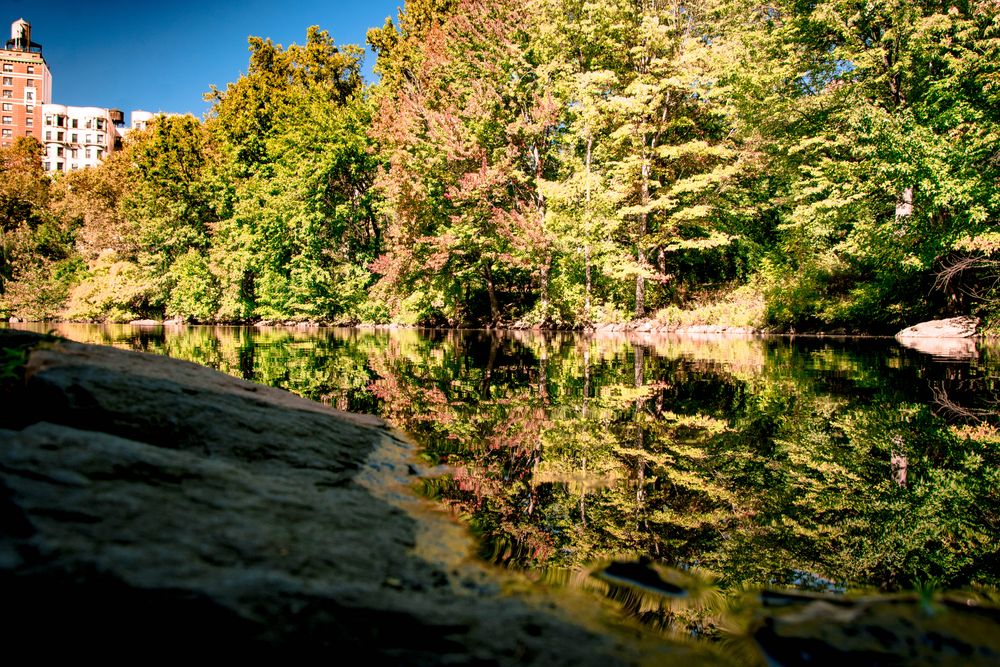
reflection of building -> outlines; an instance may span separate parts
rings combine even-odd
[[[94,107],[80,107],[55,104],[44,104],[42,112],[44,119],[42,140],[45,146],[44,171],[69,171],[98,165],[103,157],[120,146],[119,130],[124,124],[124,114],[119,110]]]
[[[0,145],[6,146],[11,144],[16,136],[32,136],[41,140],[42,105],[51,101],[52,80],[50,72],[42,54],[42,46],[31,41],[31,25],[22,18],[11,24],[11,37],[0,51],[0,83]]]

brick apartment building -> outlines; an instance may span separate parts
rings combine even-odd
[[[27,21],[20,19],[11,25],[11,37],[0,51],[0,111],[0,145],[11,145],[16,136],[32,136],[41,141],[42,111],[42,105],[51,101],[52,87],[52,76],[42,54],[42,46],[31,40],[31,26]]]

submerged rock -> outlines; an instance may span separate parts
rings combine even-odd
[[[855,667],[882,665],[1000,665],[1000,609],[979,604],[967,598],[945,596],[923,599],[917,595],[875,596],[850,599],[799,593],[764,592],[761,596],[753,631],[754,640],[767,656],[770,664],[787,665],[847,664]]]

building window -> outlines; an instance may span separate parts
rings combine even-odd
[[[103,145],[104,143],[104,135],[99,133],[98,135],[97,133],[97,143]]]
[[[25,92],[25,96],[26,100],[30,101],[34,100],[34,91],[30,90],[26,90]]]
[[[89,118],[87,119],[86,120],[85,125],[86,129],[92,129],[93,125],[93,119]]]
[[[64,134],[62,131],[58,131],[60,132],[57,132],[57,141],[58,141],[62,142],[64,138]]]
[[[3,71],[6,72],[13,72],[13,65],[10,63],[4,63],[3,66]]]
[[[44,161],[44,170],[47,172],[51,170],[51,163],[46,161],[45,163]]]
[[[105,123],[104,119],[97,119],[97,122],[96,129],[100,130],[104,130]]]
[[[45,118],[44,124],[47,125],[51,126],[53,123],[53,117],[50,115],[46,115]]]
[[[13,84],[13,78],[11,77],[6,76],[2,77],[2,84],[8,86],[12,86]]]
[[[92,141],[92,135],[89,133],[85,135],[85,143],[88,144],[94,143]]]
[[[13,92],[14,91],[5,89],[2,93],[2,97],[8,99],[12,99],[13,97]]]
[[[29,78],[26,82],[26,87],[30,88],[34,88],[35,86],[35,80]]]
[[[74,118],[71,121],[71,126],[74,130],[78,128],[78,119]]]
[[[2,132],[2,137],[7,138],[11,138],[12,136],[12,130],[10,129],[3,129]]]
[[[71,156],[73,159],[77,159],[78,157],[78,149],[71,149]]]
[[[35,71],[35,69],[33,65],[28,65],[26,70],[28,74],[33,74]]]
[[[29,114],[34,112],[34,106],[32,105],[26,105],[26,113],[30,113]]]
[[[13,124],[13,120],[12,116],[3,116],[2,119],[2,123],[6,125],[8,125]]]
[[[85,158],[89,160],[91,157],[91,149],[87,148],[86,150],[85,148]]]
[[[71,143],[78,143],[78,137],[77,133],[73,133],[70,135],[70,139]]]
[[[51,141],[51,131],[47,130],[46,132],[45,130],[45,140],[47,141]]]
[[[63,116],[55,116],[56,124],[59,127],[64,127],[65,123],[65,117]]]
[[[13,107],[12,103],[3,103],[2,107],[3,111],[12,111]]]
[[[33,135],[31,130],[26,130],[25,132],[25,136],[28,137],[32,137]]]
[[[25,121],[25,125],[28,126],[33,126],[33,118],[29,116],[30,117],[26,117]]]
[[[64,155],[64,151],[63,147],[57,147],[56,152],[56,156],[59,157],[63,157]]]

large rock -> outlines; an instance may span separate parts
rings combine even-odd
[[[5,611],[2,636],[8,657],[29,649],[33,658],[97,655],[119,659],[199,656],[271,658],[308,655],[329,661],[348,655],[365,664],[636,664],[673,658],[691,662],[692,649],[661,642],[649,643],[597,630],[598,610],[533,593],[506,595],[510,581],[469,559],[466,534],[441,513],[426,508],[407,491],[412,446],[376,418],[345,414],[276,389],[256,385],[183,361],[0,331],[0,347],[8,360],[30,350],[23,376],[12,379],[8,364],[0,393],[0,583]],[[695,662],[714,661],[702,653]]]
[[[896,334],[896,339],[921,338],[970,338],[976,336],[980,320],[973,317],[962,316],[946,319],[923,322],[902,330]]]

